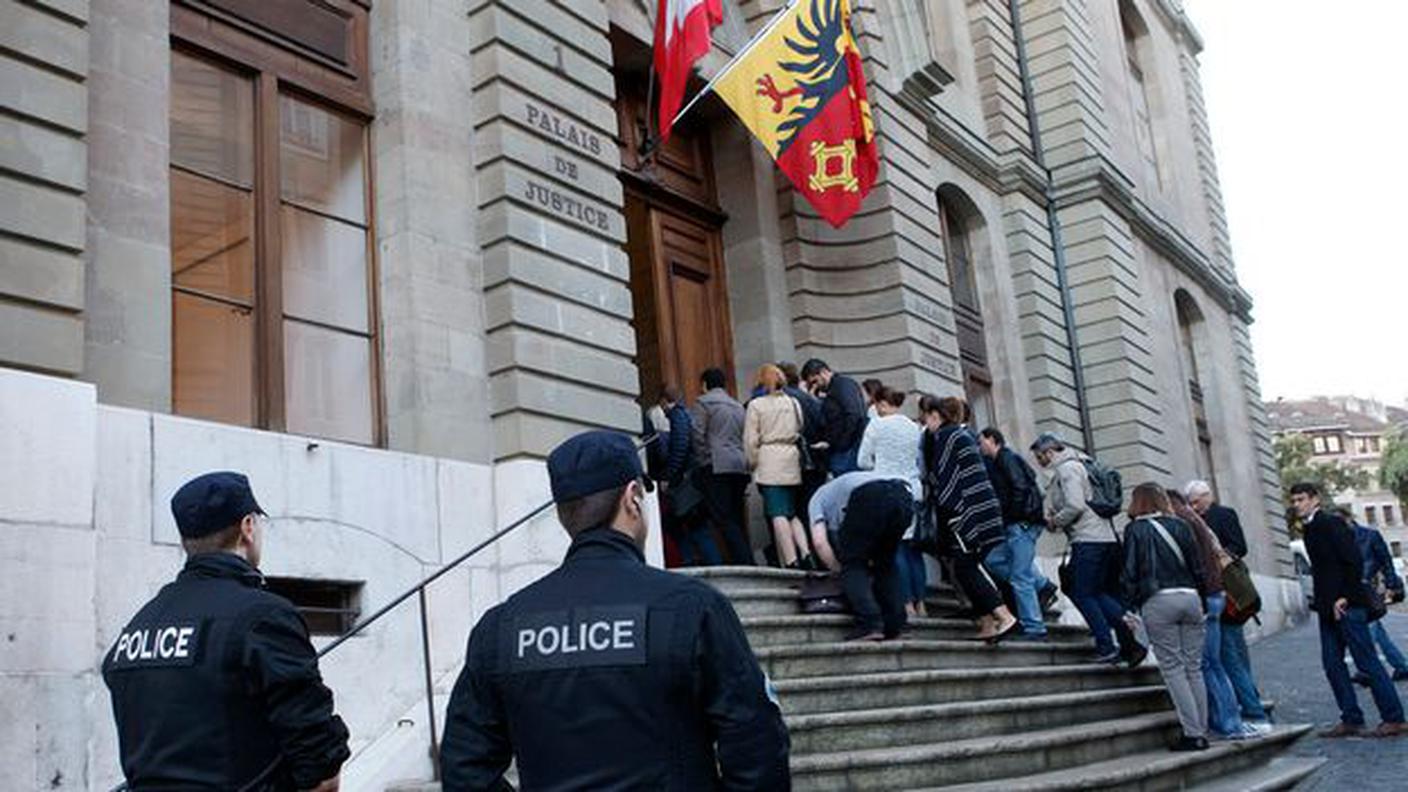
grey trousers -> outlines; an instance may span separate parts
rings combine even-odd
[[[1207,696],[1202,670],[1202,655],[1205,636],[1205,619],[1200,598],[1196,593],[1161,591],[1144,603],[1141,614],[1163,678],[1178,715],[1184,734],[1189,737],[1206,737],[1208,720]]]

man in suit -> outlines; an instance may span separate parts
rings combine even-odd
[[[1305,545],[1311,561],[1316,612],[1319,620],[1323,667],[1341,713],[1341,722],[1320,735],[1329,738],[1363,736],[1365,723],[1344,658],[1347,648],[1359,669],[1368,675],[1373,698],[1383,722],[1369,736],[1392,737],[1408,734],[1408,724],[1404,724],[1404,709],[1391,679],[1380,661],[1369,632],[1370,592],[1363,579],[1363,562],[1353,531],[1344,520],[1321,507],[1321,494],[1316,484],[1303,482],[1291,487],[1291,503],[1305,526]]]
[[[1221,636],[1221,660],[1238,700],[1242,719],[1257,728],[1269,728],[1269,721],[1253,676],[1243,625],[1222,620],[1220,624]],[[1240,560],[1247,555],[1248,549],[1238,514],[1234,509],[1215,502],[1211,486],[1206,481],[1194,480],[1185,485],[1184,493],[1191,507],[1200,515],[1226,551]]]

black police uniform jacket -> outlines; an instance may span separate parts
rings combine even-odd
[[[282,755],[281,765],[251,789],[307,789],[336,774],[349,755],[347,728],[333,712],[332,694],[322,683],[304,621],[289,601],[263,589],[263,576],[244,559],[226,552],[191,556],[181,573],[138,612],[103,659],[103,676],[111,693],[124,775],[133,790],[200,789],[237,790],[253,782]]]
[[[632,539],[609,528],[584,531],[574,540],[561,567],[486,613],[470,635],[466,663],[450,699],[441,756],[445,792],[503,789],[502,775],[515,756],[523,790],[789,790],[788,734],[733,607],[720,592],[697,580],[648,567]]]

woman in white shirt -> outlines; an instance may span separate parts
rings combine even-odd
[[[875,395],[874,406],[877,416],[867,423],[858,452],[858,467],[904,479],[917,503],[922,499],[921,468],[921,444],[923,429],[914,421],[900,412],[907,395],[902,391],[882,386]],[[896,562],[909,616],[926,616],[924,601],[927,584],[927,574],[923,555],[913,543],[914,529],[912,525],[898,549]],[[916,504],[915,514],[921,511]]]

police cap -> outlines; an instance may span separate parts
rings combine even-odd
[[[614,432],[598,430],[585,432],[568,439],[550,453],[547,464],[553,498],[558,503],[573,501],[595,493],[620,487],[644,477],[637,451],[632,441],[625,435]]]
[[[251,513],[266,514],[255,499],[246,476],[233,471],[217,471],[201,475],[184,484],[171,499],[171,509],[181,536],[186,539],[201,538],[232,526]]]

